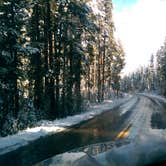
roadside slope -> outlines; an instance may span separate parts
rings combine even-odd
[[[41,121],[39,122],[37,127],[31,128],[29,128],[23,131],[21,131],[17,134],[1,138],[0,139],[0,155],[4,154],[11,151],[15,150],[21,147],[29,144],[33,141],[45,136],[54,134],[65,130],[72,126],[89,119],[92,119],[93,117],[113,108],[125,103],[131,99],[131,97],[132,96],[117,100],[113,101],[107,101],[102,104],[94,105],[89,108],[89,111],[86,112],[78,115],[72,116],[70,116],[66,118],[53,121]]]

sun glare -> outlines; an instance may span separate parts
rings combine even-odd
[[[166,34],[166,24],[165,20],[166,10],[166,1],[164,0],[139,0],[138,2],[125,8],[121,11],[114,9],[114,18],[116,29],[116,33],[115,33],[117,38],[120,38],[124,47],[126,55],[126,66],[124,70],[123,71],[124,73],[128,73],[134,70],[139,67],[139,66],[148,64],[151,54],[155,54],[162,44],[165,38]]]

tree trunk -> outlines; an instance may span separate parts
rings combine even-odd
[[[106,48],[105,49],[106,41],[105,41],[106,40],[104,35],[104,44],[103,47],[104,47],[104,51],[103,51],[103,58],[102,58],[102,96],[101,97],[102,98],[101,100],[104,101],[104,93],[105,93],[105,57],[106,57]],[[105,34],[104,34],[105,35]]]
[[[33,56],[35,64],[34,63],[35,67],[34,76],[35,80],[34,87],[34,105],[36,109],[40,109],[42,105],[43,90],[43,86],[42,71],[42,64],[41,55],[40,51],[33,55]],[[39,25],[40,27],[39,22],[39,9],[38,4],[36,4],[34,9],[35,11],[35,24],[34,29],[35,27],[35,32],[34,36],[35,34],[34,42],[40,42],[40,32]],[[38,49],[40,49],[39,47],[38,45]]]
[[[12,82],[13,92],[12,96],[13,100],[13,110],[14,108],[13,114],[16,119],[19,111],[19,96],[18,91],[17,78],[18,80],[17,71],[17,65],[18,63],[17,52],[13,46],[15,46],[17,42],[16,39],[15,35],[14,37],[13,34],[10,34],[11,40],[10,48],[11,52],[11,57],[14,57],[14,60],[12,65],[13,67],[13,78]],[[14,10],[15,6],[15,4],[12,0],[11,5],[11,11],[12,23],[12,27],[13,29],[17,28],[15,26],[15,14]]]
[[[47,14],[47,10],[43,13],[45,13],[44,20],[44,48],[43,52],[44,56],[44,65],[45,79],[45,97],[47,96],[48,92],[48,83],[49,85],[48,76],[48,23]]]
[[[75,78],[76,79],[75,82],[76,80],[75,85],[76,101],[76,111],[79,112],[81,111],[81,86],[80,88],[81,84],[81,55],[79,55],[77,61],[75,73]]]
[[[49,50],[49,67],[51,72],[50,74],[49,89],[50,106],[50,111],[51,115],[50,115],[51,117],[49,118],[54,119],[56,115],[55,104],[55,88],[53,75],[54,71],[53,65],[54,61],[53,56],[53,42],[52,44],[53,40],[52,42],[53,35],[52,37],[52,31],[51,27],[52,27],[51,17],[51,13],[49,0],[47,0],[47,18],[48,24],[47,22],[48,28],[48,34]]]
[[[55,30],[54,37],[54,47],[56,60],[55,63],[56,61],[55,68],[55,72],[56,86],[55,91],[56,95],[55,100],[55,107],[57,111],[56,114],[56,116],[60,116],[59,110],[60,94],[60,84],[59,86],[60,80],[59,76],[60,74],[60,62],[61,46],[61,37],[59,37],[59,43],[58,47],[56,43],[57,42],[57,38],[56,40],[57,34],[55,33],[57,33]],[[61,26],[60,28],[60,35],[61,33]],[[55,28],[56,30],[56,26],[55,24]]]
[[[97,80],[98,84],[97,82],[98,93],[98,97],[97,95],[98,102],[101,102],[101,57],[100,59],[101,53],[100,40],[100,38],[98,38],[98,43],[99,41],[98,45],[98,49],[99,53],[97,59],[98,57],[97,62],[98,60],[98,65],[97,69],[98,67],[98,72],[97,76],[98,76]]]

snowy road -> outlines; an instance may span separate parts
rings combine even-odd
[[[52,157],[36,165],[49,165],[66,166],[70,165],[75,166],[75,165],[82,166],[101,165],[105,166],[110,165],[120,166],[125,164],[126,166],[130,165],[135,166],[149,163],[158,159],[166,159],[166,132],[165,128],[166,110],[166,100],[157,96],[139,94],[121,103],[94,117],[93,118],[75,126],[71,129],[46,138],[42,138],[25,147],[23,147],[13,152],[0,156],[0,165],[6,163],[9,165],[13,165],[13,161],[15,161],[14,165],[31,165],[47,158]],[[54,157],[54,155],[62,153],[67,151],[71,151]],[[144,158],[140,160],[139,156],[144,156]],[[12,162],[8,161],[9,156]],[[144,163],[140,163],[141,160]]]
[[[102,152],[101,148],[103,144],[99,144],[88,146],[80,151],[79,153],[66,153],[56,156],[43,162],[37,165],[40,166],[43,164],[48,165],[52,164],[59,165],[64,165],[69,166],[67,165],[78,166],[93,166],[97,165],[107,166],[111,165],[116,166],[136,166],[147,165],[152,163],[156,166],[157,165],[166,164],[166,128],[165,124],[166,114],[166,103],[165,99],[158,97],[150,95],[141,95],[137,96],[140,99],[134,104],[130,104],[134,101],[131,101],[121,106],[121,113],[123,112],[124,114],[132,109],[130,116],[126,118],[123,129],[117,135],[116,139],[128,140],[129,142],[119,147],[113,146],[111,150],[110,150],[105,147],[106,152],[97,154],[97,152]],[[91,156],[87,155],[88,152],[92,152],[94,147],[97,149],[96,156]],[[66,156],[76,155],[78,159],[73,159]],[[111,142],[109,143],[105,143],[105,146],[110,146]],[[85,149],[88,151],[84,153]],[[86,148],[90,149],[89,151]],[[76,154],[80,154],[78,156]]]

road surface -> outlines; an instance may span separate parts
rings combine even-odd
[[[126,161],[126,165],[141,165],[139,157],[140,156],[147,154],[147,159],[141,164],[149,164],[153,159],[155,163],[158,160],[165,160],[166,152],[166,129],[166,103],[160,99],[147,95],[138,94],[131,98],[128,102],[121,104],[115,108],[107,111],[100,115],[99,115],[92,119],[75,126],[67,131],[43,138],[33,142],[32,144],[21,148],[13,152],[0,156],[0,165],[6,164],[9,165],[31,165],[43,160],[38,166],[43,165],[52,165],[50,164],[59,165],[90,165],[123,165]],[[57,155],[68,151],[72,152],[67,154]],[[153,153],[153,157],[149,157],[149,153]],[[64,159],[64,155],[70,156]],[[139,158],[135,158],[136,155]],[[72,157],[71,154],[76,158]],[[53,158],[46,159],[50,157]]]

